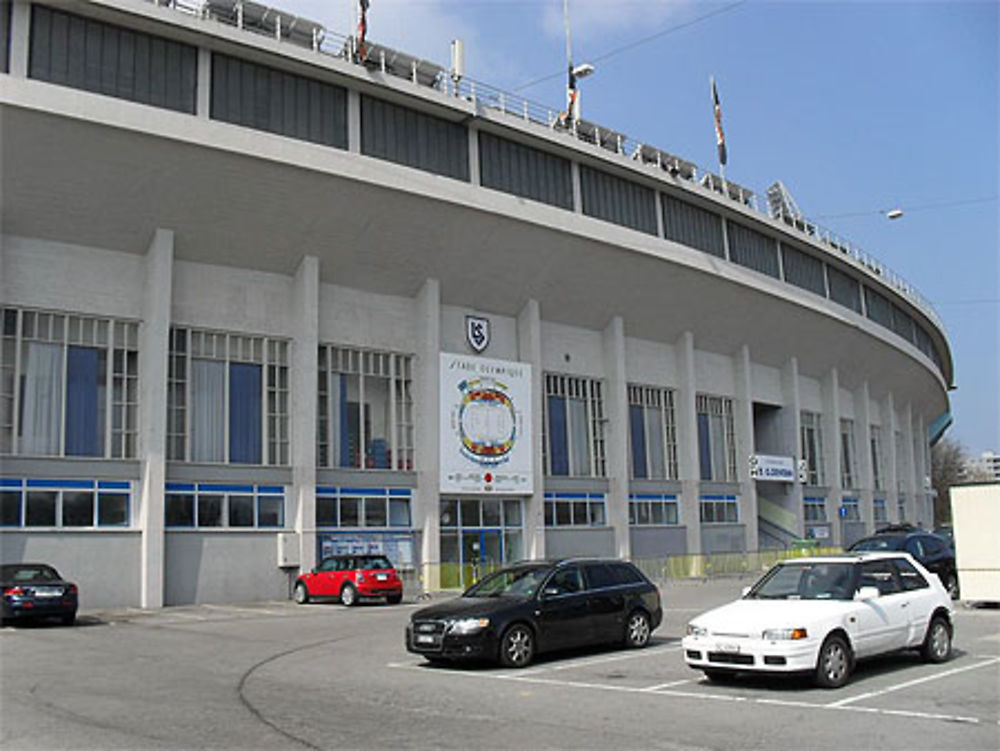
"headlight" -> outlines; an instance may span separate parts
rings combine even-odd
[[[705,636],[708,634],[708,630],[706,628],[689,623],[686,630],[687,635],[692,636]]]
[[[762,639],[767,641],[788,640],[799,640],[806,639],[808,635],[806,628],[787,628],[785,629],[771,629],[763,631],[762,635]]]
[[[469,618],[452,621],[449,629],[451,633],[460,635],[476,633],[489,626],[490,622],[489,618]]]

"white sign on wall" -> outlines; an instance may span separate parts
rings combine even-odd
[[[751,479],[759,480],[785,482],[794,482],[796,477],[795,463],[793,457],[787,457],[756,454],[750,456],[749,461],[750,475]]]
[[[531,445],[531,364],[495,360],[478,357],[441,353],[440,358],[440,487],[441,493],[511,493],[524,495],[533,493],[533,467]]]

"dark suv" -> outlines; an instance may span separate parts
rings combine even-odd
[[[888,526],[879,530],[873,535],[859,540],[850,546],[849,551],[904,551],[910,554],[931,572],[937,574],[952,599],[958,599],[960,595],[954,549],[946,538],[906,524]]]
[[[508,667],[526,667],[539,652],[603,643],[616,643],[633,648],[644,647],[663,618],[659,590],[631,563],[615,560],[591,559],[521,562],[487,576],[456,599],[416,611],[405,629],[406,648],[436,663],[459,659],[495,660]]]

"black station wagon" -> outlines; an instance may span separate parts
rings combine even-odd
[[[616,560],[570,559],[569,560],[520,562],[491,574],[464,592],[460,598],[418,610],[412,615],[405,634],[407,649],[433,662],[467,659],[498,661],[506,667],[527,667],[539,652],[612,642],[631,648],[645,647],[663,618],[659,590],[631,563]]]

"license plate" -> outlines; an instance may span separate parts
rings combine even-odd
[[[740,652],[740,645],[733,643],[721,643],[717,645],[717,650],[721,652],[726,653],[736,654]]]
[[[35,597],[45,598],[58,597],[62,595],[63,591],[61,587],[35,587],[34,591]]]
[[[388,579],[388,575],[384,574],[377,574],[376,576],[376,580],[379,581],[385,581]]]
[[[416,642],[420,644],[435,644],[435,637],[431,635],[416,635]]]

